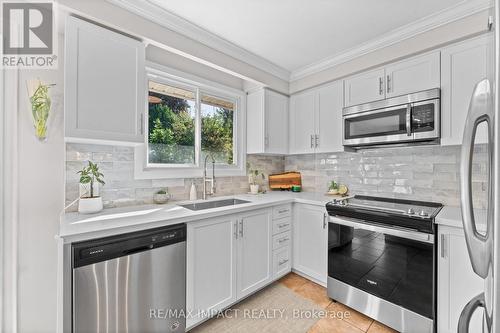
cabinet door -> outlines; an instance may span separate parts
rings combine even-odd
[[[327,279],[327,246],[328,224],[324,222],[325,209],[321,207],[301,204],[295,205],[295,212],[293,230],[293,268],[298,271],[305,274],[320,283],[326,285]]]
[[[199,311],[220,310],[228,306],[236,301],[236,219],[228,217],[187,224],[187,310]],[[204,318],[188,317],[187,322],[188,329]]]
[[[65,136],[69,138],[139,142],[143,142],[143,112],[146,108],[145,69],[145,50],[142,42],[70,16],[66,21],[65,45]]]
[[[288,121],[288,97],[286,96],[266,89],[265,94],[266,133],[265,142],[266,150],[265,148],[266,153],[281,154],[288,154],[288,130],[289,126]]]
[[[266,135],[265,112],[264,102],[265,98],[264,96],[265,92],[261,89],[247,94],[247,119],[246,123],[247,127],[247,154],[257,154],[264,153],[266,148],[266,141],[265,143]]]
[[[270,282],[272,278],[272,264],[271,225],[270,212],[266,210],[262,211],[258,211],[241,216],[238,221],[238,274],[237,295],[238,299],[244,297],[261,288]]]
[[[290,98],[290,131],[289,135],[290,139],[290,153],[294,154],[309,153],[315,152],[314,151],[315,120],[314,120],[316,104],[316,93],[313,91],[309,91],[294,95]]]
[[[471,299],[484,291],[484,280],[482,279],[473,272],[463,232],[461,229],[445,227],[439,226],[438,243],[438,283],[437,287],[438,295],[438,311],[437,315],[438,325],[438,332],[443,333],[456,333],[459,319],[462,310]],[[482,321],[483,309],[478,309],[472,318],[469,331],[472,332],[482,332]]]
[[[338,81],[322,87],[318,89],[318,107],[316,124],[318,139],[316,152],[332,152],[343,151],[342,140],[342,118],[343,96],[343,86],[342,81]]]
[[[383,68],[381,68],[359,74],[348,78],[344,80],[345,90],[345,105],[346,107],[354,105],[361,104],[384,99],[385,97],[385,83],[384,76],[385,72]]]
[[[422,55],[392,64],[386,67],[386,97],[392,97],[434,88],[440,88],[440,52],[433,52],[433,53]]]
[[[488,35],[455,44],[448,47],[442,50],[442,76],[441,80],[442,128],[442,136],[441,143],[444,145],[461,145],[464,128],[470,101],[475,84],[481,80],[490,77],[494,73],[491,54],[493,47],[493,35]],[[480,126],[476,134],[476,143],[483,143],[487,142],[487,130]]]

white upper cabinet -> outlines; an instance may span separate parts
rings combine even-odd
[[[268,89],[262,89],[255,92],[249,93],[247,100],[247,153],[288,154],[288,108],[289,98],[286,96]]]
[[[442,131],[441,145],[461,145],[464,128],[471,96],[476,83],[494,73],[492,52],[493,48],[493,35],[487,35],[457,43],[445,48],[441,51],[442,61],[441,94],[442,116]],[[479,127],[476,136],[476,143],[483,143],[487,142],[487,130],[483,127]]]
[[[71,16],[66,21],[65,44],[65,135],[68,140],[75,139],[105,140],[131,142],[143,142],[144,112],[146,108],[145,69],[145,48],[142,42]]]
[[[352,76],[344,80],[345,90],[345,107],[381,100],[387,98],[439,87],[440,85],[440,55],[438,51],[414,57],[391,64],[383,68],[379,68]]]
[[[290,153],[294,154],[309,153],[314,153],[315,131],[315,125],[316,95],[316,91],[312,90],[290,96],[290,131],[289,135],[290,139]]]
[[[342,141],[342,118],[343,96],[343,86],[342,81],[337,81],[292,96],[290,107],[290,153],[294,154],[298,154],[318,152],[334,152],[343,150]]]
[[[342,138],[342,119],[343,97],[343,88],[342,81],[337,81],[330,84],[323,86],[318,89],[318,106],[316,114],[317,142],[316,140],[316,152],[334,152],[343,151]]]
[[[385,74],[386,98],[403,95],[429,89],[440,87],[440,53],[438,52],[431,53],[415,57],[389,65],[385,69]]]
[[[344,80],[345,90],[345,106],[350,106],[385,99],[385,72],[383,68],[380,68],[352,76]]]

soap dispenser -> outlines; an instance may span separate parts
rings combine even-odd
[[[190,190],[189,200],[192,201],[197,200],[197,194],[196,187],[194,183],[195,182],[192,182]]]

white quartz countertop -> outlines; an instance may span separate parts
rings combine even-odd
[[[444,206],[436,217],[435,223],[439,225],[449,226],[452,227],[463,228],[462,219],[462,215],[460,207]],[[483,209],[475,209],[474,212],[477,228],[480,231],[486,231],[487,211]]]
[[[163,205],[152,205],[132,206],[106,209],[99,213],[86,215],[77,213],[62,214],[58,237],[64,238],[64,242],[72,242],[107,236],[150,228],[165,226],[178,223],[186,223],[228,214],[232,214],[294,202],[323,206],[332,198],[322,193],[306,192],[297,193],[289,192],[270,192],[265,194],[253,195],[237,195],[229,197],[217,197],[209,200],[220,200],[230,198],[234,198],[249,201],[249,203],[197,211],[192,211],[179,205],[187,202],[179,202]]]

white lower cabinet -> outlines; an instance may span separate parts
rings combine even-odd
[[[268,284],[272,278],[272,267],[271,260],[272,256],[271,233],[272,228],[271,225],[270,212],[266,210],[264,211],[256,211],[240,217],[238,223],[238,252],[237,273],[238,285],[237,297],[242,298],[250,294]]]
[[[252,293],[273,281],[273,261],[272,238],[271,209],[264,209],[250,212],[245,214],[231,215],[189,223],[187,227],[187,287],[186,308],[190,315],[187,320],[187,328],[190,329],[205,319],[209,314],[226,308],[240,299]]]
[[[221,310],[234,303],[237,299],[236,272],[237,240],[235,236],[237,219],[233,216],[227,216],[188,224],[187,231],[187,309],[195,314],[199,311]],[[187,317],[187,327],[191,327],[204,318],[197,316],[191,317]]]
[[[325,207],[303,204],[295,204],[294,209],[293,234],[293,269],[298,272],[306,275],[315,281],[326,286],[327,280],[327,246],[328,224]]]
[[[469,257],[464,234],[462,229],[443,226],[439,226],[438,237],[438,283],[437,288],[438,294],[437,299],[438,303],[437,312],[437,324],[439,333],[457,333],[458,321],[462,310],[471,299],[484,291],[484,281],[473,272]],[[482,323],[483,309],[478,309],[471,319],[469,332],[482,332]]]

